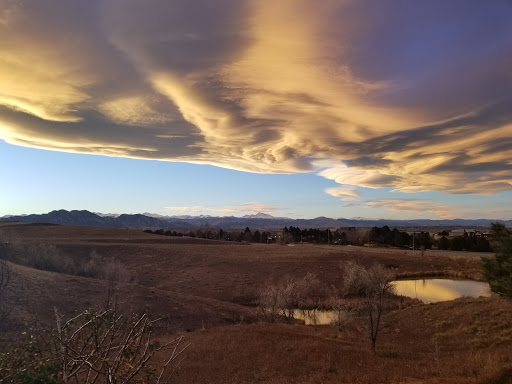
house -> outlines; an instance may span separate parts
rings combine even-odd
[[[469,237],[470,236],[474,235],[477,231],[473,229],[465,229],[457,228],[459,229],[454,229],[449,232],[449,237],[461,237],[465,235],[466,233]]]

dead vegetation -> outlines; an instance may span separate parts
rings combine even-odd
[[[23,245],[24,249],[44,243],[54,245],[59,257],[68,256],[75,265],[90,265],[91,260],[113,261],[113,290],[130,312],[149,314],[153,318],[161,318],[162,341],[172,341],[168,332],[186,332],[191,345],[179,369],[172,377],[172,382],[181,383],[447,383],[463,384],[506,383],[512,376],[512,303],[492,298],[466,299],[427,305],[402,305],[387,332],[380,334],[375,355],[368,347],[368,333],[353,320],[358,314],[346,309],[348,300],[352,305],[365,290],[344,287],[343,266],[356,258],[361,266],[368,269],[377,262],[399,276],[424,275],[438,271],[477,277],[481,276],[479,256],[450,252],[425,252],[424,256],[407,251],[368,249],[360,247],[298,245],[294,247],[260,244],[237,244],[198,239],[169,238],[127,230],[50,226],[3,225],[1,229],[9,242]],[[106,301],[107,275],[90,277],[39,270],[16,264],[9,264],[18,278],[11,280],[9,291],[14,290],[20,302],[13,310],[11,317],[24,319],[36,316],[41,323],[54,324],[53,306],[57,306],[65,318],[72,318],[87,308],[103,309]],[[294,307],[314,308],[329,306],[341,312],[334,332],[332,326],[303,326],[290,311]],[[277,314],[287,314],[292,324],[259,322],[259,305],[271,308],[274,299]],[[273,285],[267,296],[269,301],[261,300],[259,295]],[[391,314],[383,313],[382,322],[388,323]],[[128,274],[114,272],[120,264]],[[13,294],[7,294],[7,302],[12,302]]]
[[[152,329],[154,321],[150,321],[147,315],[128,317],[120,313],[115,305],[107,309],[99,311],[85,311],[65,321],[55,307],[55,325],[51,328],[38,326],[30,328],[23,333],[23,337],[7,347],[10,351],[0,355],[0,383],[81,383],[85,384],[102,383],[112,384],[119,383],[153,383],[157,384],[169,382],[170,376],[179,364],[183,351],[190,345],[183,342],[182,335],[160,344],[155,338]],[[158,367],[154,361],[159,358],[161,358]]]
[[[11,268],[8,262],[4,259],[0,259],[0,324],[4,323],[12,307],[8,305],[6,299],[8,292],[7,292],[11,278]]]

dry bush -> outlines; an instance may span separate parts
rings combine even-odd
[[[266,283],[264,288],[260,292],[259,304],[265,318],[274,323],[279,317],[283,317],[288,321],[292,321],[294,318],[294,310],[298,307],[302,292],[297,281],[290,276],[287,276],[277,283]]]
[[[49,271],[70,274],[76,274],[76,267],[74,261],[70,257],[60,254],[60,253],[55,245],[51,244],[40,243],[40,244],[29,247],[27,251],[29,260],[29,265],[35,268]]]
[[[299,300],[298,287],[297,282],[289,276],[286,276],[283,280],[277,283],[267,283],[260,293],[259,305],[265,318],[274,323],[279,317],[283,317],[288,321],[293,320],[295,307],[297,308]]]
[[[29,266],[38,269],[61,273],[81,276],[104,280],[106,285],[106,307],[113,303],[116,295],[118,285],[129,282],[131,275],[125,266],[119,261],[114,258],[105,258],[100,256],[96,251],[92,251],[88,259],[80,259],[76,260],[66,255],[62,255],[54,244],[40,243],[28,247],[18,246],[14,247],[9,244],[8,249],[4,243],[1,251],[0,258],[10,260],[15,263]]]
[[[117,260],[113,258],[109,258],[104,261],[101,272],[100,278],[105,281],[106,285],[106,306],[108,307],[112,302],[117,300],[117,289],[119,284],[129,283],[130,278],[130,273],[122,263]]]
[[[103,311],[86,311],[64,322],[55,308],[56,324],[55,329],[33,329],[25,333],[25,339],[17,342],[12,348],[0,355],[0,383],[105,383],[109,384],[120,383],[167,383],[171,379],[170,372],[178,366],[184,350],[189,346],[183,343],[183,337],[177,337],[162,345],[154,339],[152,331],[153,322],[146,315],[130,318],[120,315],[114,307]]]
[[[260,292],[258,302],[264,318],[271,322],[276,322],[281,314],[280,291],[280,287],[277,285],[269,282],[265,284],[265,286]]]
[[[77,264],[77,274],[81,276],[94,278],[98,279],[101,278],[103,261],[100,255],[96,251],[92,251],[89,256],[88,261]]]
[[[87,262],[80,264],[78,271],[78,275],[104,280],[106,285],[106,307],[108,307],[117,300],[116,296],[118,285],[128,283],[131,279],[131,275],[130,273],[123,263],[112,257],[106,258],[101,257],[96,251],[92,251]]]
[[[0,259],[0,324],[3,324],[7,316],[10,311],[6,303],[6,296],[11,277],[11,270],[9,265],[7,261],[3,259]]]
[[[52,244],[42,243],[28,246],[12,243],[3,244],[3,251],[0,257],[15,263],[32,267],[33,268],[55,272],[69,274],[77,274],[77,268],[73,259],[66,255],[61,255],[57,247]]]
[[[364,291],[364,284],[362,284],[363,278],[365,271],[365,267],[357,262],[353,261],[349,261],[344,264],[343,275],[343,279],[341,292],[342,296],[360,296]]]
[[[307,273],[303,278],[298,280],[288,275],[277,283],[267,282],[264,287],[260,292],[259,299],[259,304],[265,318],[274,323],[280,317],[284,317],[284,319],[290,322],[294,320],[295,316],[295,311],[299,308],[310,307],[317,308],[324,295],[325,289],[315,275],[311,273]]]
[[[326,288],[320,281],[314,273],[308,272],[303,278],[297,281],[296,286],[298,296],[299,300],[298,306],[302,308],[319,308],[322,302],[326,296]]]

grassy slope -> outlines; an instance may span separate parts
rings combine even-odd
[[[512,381],[511,339],[512,303],[494,299],[462,299],[450,302],[410,307],[399,312],[391,330],[384,334],[378,344],[378,356],[371,355],[365,337],[354,326],[339,338],[335,337],[333,329],[327,326],[317,326],[257,324],[215,328],[202,332],[196,332],[188,338],[192,343],[187,357],[183,362],[177,379],[178,383],[332,383],[489,383],[504,384]]]

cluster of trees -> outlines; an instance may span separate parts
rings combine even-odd
[[[203,229],[191,230],[187,232],[181,232],[159,229],[153,231],[149,229],[143,231],[145,232],[159,235],[170,236],[176,236],[180,237],[185,236],[195,238],[199,238],[229,241],[263,243],[270,243],[276,241],[276,237],[271,232],[265,231],[261,232],[257,230],[253,232],[247,226],[245,230],[240,232],[236,231],[226,231],[222,229],[214,230],[216,229]]]
[[[412,233],[400,230],[396,228],[391,229],[386,225],[382,227],[374,227],[370,229],[354,228],[343,229],[339,228],[334,231],[315,228],[303,229],[294,226],[286,227],[275,233],[267,231],[253,231],[247,226],[244,231],[225,231],[221,229],[199,229],[182,232],[160,229],[153,231],[149,229],[144,232],[168,236],[186,236],[190,237],[231,241],[257,243],[277,243],[286,244],[303,242],[321,244],[355,245],[360,246],[370,243],[402,248],[429,249],[436,245],[440,250],[468,251],[477,252],[490,252],[492,248],[490,243],[486,238],[466,233],[462,237],[448,238],[448,232],[441,232],[442,237],[436,241],[428,232],[418,231]]]
[[[404,231],[400,231],[394,227],[392,231],[387,225],[380,228],[378,227],[374,227],[370,230],[369,237],[369,241],[373,242],[402,248],[414,246],[415,249],[430,249],[432,246],[432,241],[428,232],[419,231],[415,232],[411,235]]]
[[[302,230],[298,227],[291,226],[289,227],[284,227],[282,231],[281,240],[284,243],[306,242],[311,243],[332,243],[336,241],[346,243],[346,234],[338,230],[334,232],[330,231],[329,229],[323,230],[317,228],[303,229]]]
[[[464,233],[464,235],[450,239],[444,235],[437,241],[438,249],[443,250],[465,251],[478,252],[488,252],[492,251],[490,242],[486,238],[473,234]]]
[[[368,267],[356,262],[349,261],[343,265],[342,279],[342,286],[338,289],[323,286],[316,276],[310,273],[300,279],[287,276],[278,281],[267,283],[260,293],[259,304],[265,318],[272,322],[282,319],[288,322],[292,322],[299,311],[309,308],[315,309],[319,307],[325,296],[329,296],[334,315],[332,322],[339,334],[351,321],[358,320],[369,340],[371,350],[375,352],[376,343],[380,332],[391,324],[392,317],[383,322],[383,314],[393,306],[391,302],[394,287],[391,283],[395,277],[393,273],[384,267],[378,264]],[[354,309],[354,298],[358,303]]]

